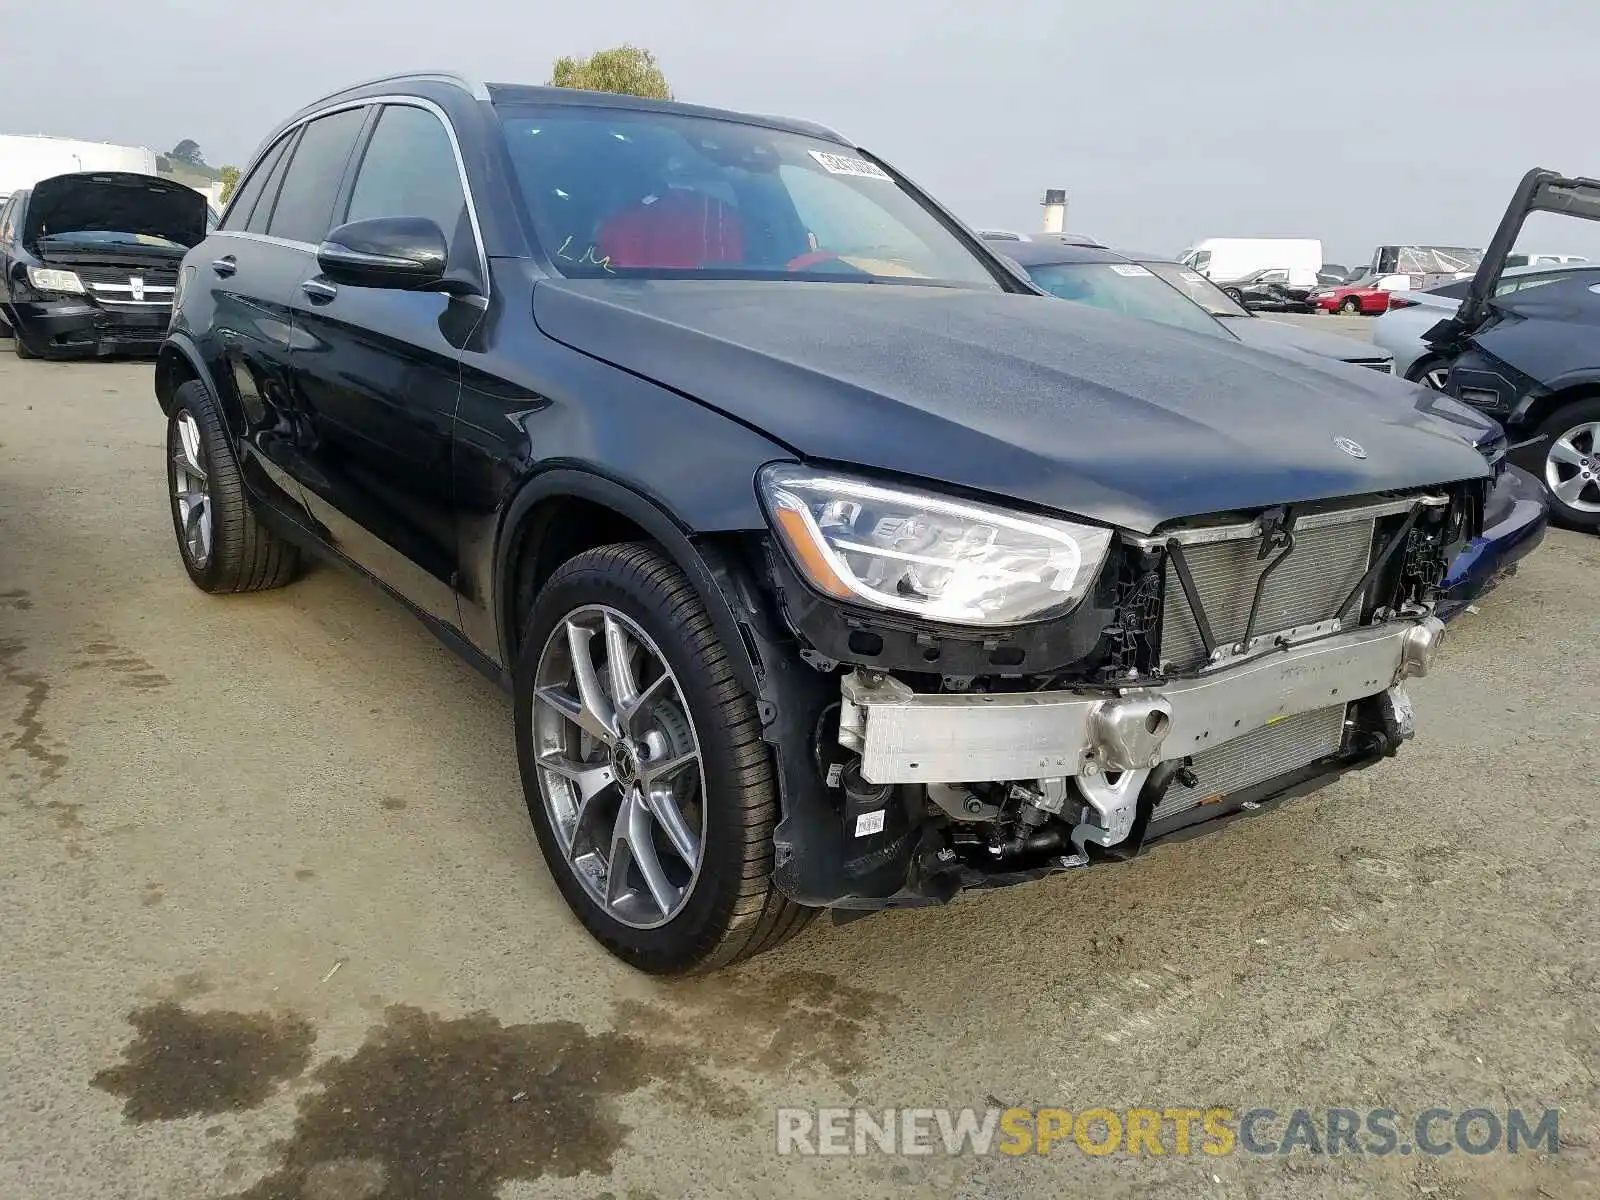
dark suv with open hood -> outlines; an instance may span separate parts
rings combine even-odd
[[[128,172],[84,172],[53,177],[13,193],[0,210],[0,306],[13,333],[15,351],[20,357],[155,352],[164,337],[170,317],[179,261],[206,236],[208,209],[204,195],[175,181]]]
[[[289,583],[306,552],[366,574],[512,694],[524,797],[557,884],[588,929],[612,951],[647,971],[706,970],[778,944],[816,910],[922,905],[1133,854],[1152,840],[1295,793],[1392,753],[1413,730],[1404,681],[1428,670],[1442,631],[1432,605],[1451,554],[1479,533],[1491,468],[1471,443],[1482,419],[1432,392],[1405,406],[1353,376],[1081,306],[1049,302],[902,174],[824,127],[677,104],[430,75],[379,80],[318,101],[269,134],[216,232],[185,258],[173,327],[156,368],[175,530],[184,568],[204,591],[237,592]]]

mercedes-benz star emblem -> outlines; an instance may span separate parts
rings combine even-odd
[[[1367,454],[1364,448],[1358,443],[1346,437],[1339,436],[1333,439],[1335,446],[1346,454],[1357,459],[1365,459]]]

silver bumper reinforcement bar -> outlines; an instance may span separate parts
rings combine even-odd
[[[993,694],[918,694],[888,675],[853,672],[842,680],[840,743],[862,755],[861,775],[871,783],[950,783],[1021,780],[1140,771],[1207,750],[1280,719],[1375,695],[1428,672],[1445,626],[1432,616],[1360,629],[1258,657],[1190,680],[1108,694],[1065,691]]]

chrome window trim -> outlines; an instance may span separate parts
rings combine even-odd
[[[1441,507],[1449,504],[1448,496],[1425,494],[1352,507],[1317,511],[1296,516],[1295,529],[1307,531],[1409,512],[1419,501],[1428,507]],[[1144,537],[1124,535],[1125,542],[1143,549],[1160,549],[1173,539],[1184,545],[1199,545],[1228,541],[1256,539],[1263,529],[1258,519],[1247,523],[1220,526],[1173,530]]]
[[[315,252],[318,248],[315,244],[244,230],[226,230],[218,229],[209,236],[233,238],[306,251]]]
[[[421,108],[433,114],[443,125],[450,142],[467,208],[486,298],[492,288],[489,266],[476,204],[456,132],[446,113],[439,105],[422,97],[400,94],[384,94],[329,103],[296,117],[276,131],[263,151],[269,150],[283,138],[309,122],[349,109],[396,104]],[[315,245],[269,235],[249,235],[270,243],[316,250]],[[397,78],[412,79],[443,79],[460,84],[461,80],[446,76],[426,76],[408,75]],[[240,231],[217,230],[212,232],[238,236]],[[250,169],[254,169],[258,162],[252,161]],[[359,176],[360,165],[357,161],[356,171]],[[372,82],[384,82],[387,77]],[[288,169],[293,170],[292,159]]]

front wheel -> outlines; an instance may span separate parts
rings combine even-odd
[[[752,697],[742,689],[698,595],[678,567],[651,545],[610,545],[580,554],[558,568],[533,604],[514,675],[517,747],[525,797],[544,856],[566,901],[592,935],[614,954],[639,969],[662,974],[712,970],[772,948],[803,928],[814,910],[792,904],[774,887],[772,834],[779,810],[775,779]]]
[[[1421,384],[1432,390],[1443,392],[1451,367],[1450,361],[1446,359],[1430,358],[1414,363],[1405,376],[1409,381]]]
[[[1225,295],[1235,303],[1244,306],[1244,298],[1242,292],[1234,288],[1223,289]]]
[[[1347,297],[1340,303],[1340,311],[1348,315],[1359,315],[1361,312],[1361,305],[1359,300],[1354,297]]]
[[[1544,482],[1551,498],[1551,521],[1564,527],[1592,532],[1600,529],[1600,399],[1589,399],[1566,406],[1549,417],[1540,425],[1540,434],[1549,437],[1544,466]]]

